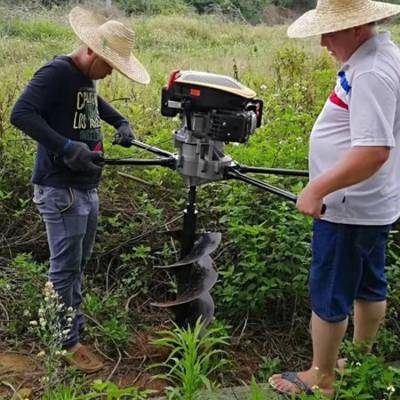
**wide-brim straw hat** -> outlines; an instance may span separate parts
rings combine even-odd
[[[292,38],[301,38],[339,31],[381,20],[395,15],[400,13],[400,5],[386,3],[368,0],[319,0],[316,9],[307,12],[290,25],[287,32],[288,36]]]
[[[114,20],[107,20],[104,16],[85,10],[80,7],[74,7],[69,14],[69,21],[73,30],[80,40],[91,49],[111,66],[128,78],[142,84],[148,84],[150,81],[150,77],[144,66],[133,56],[132,52],[134,45],[134,32],[118,21]]]

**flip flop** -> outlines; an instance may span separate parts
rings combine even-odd
[[[301,390],[304,394],[312,396],[314,393],[312,389],[299,378],[297,373],[295,372],[285,372],[281,374],[282,379],[292,383]],[[293,393],[280,390],[275,387],[270,380],[269,382],[272,388],[276,391],[281,394],[288,395],[297,395],[300,393]]]

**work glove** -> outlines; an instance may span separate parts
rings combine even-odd
[[[132,146],[132,142],[135,138],[133,131],[133,130],[127,122],[125,122],[120,125],[114,138],[113,144],[117,144],[124,147],[128,147]]]
[[[76,171],[87,171],[91,173],[96,173],[100,172],[104,163],[104,159],[101,152],[93,151],[90,150],[87,144],[77,141],[71,141],[67,148],[63,154],[63,161],[71,170]]]

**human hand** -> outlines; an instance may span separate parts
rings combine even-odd
[[[133,130],[127,122],[125,122],[120,125],[114,138],[113,144],[117,144],[122,146],[124,147],[128,147],[132,146],[132,142],[135,138],[133,131]]]
[[[312,184],[308,184],[304,190],[302,191],[297,200],[296,205],[297,209],[304,215],[319,219],[325,212],[327,206],[323,202],[323,198],[315,192],[314,188],[313,188]]]
[[[64,163],[73,171],[88,171],[92,173],[98,173],[102,168],[102,163],[104,166],[104,159],[102,153],[95,151],[91,151],[86,143],[75,141],[71,141],[66,150],[64,151],[63,158]]]

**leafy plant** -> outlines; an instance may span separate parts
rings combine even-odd
[[[90,318],[88,325],[88,330],[92,337],[97,337],[105,348],[110,349],[116,347],[125,346],[130,338],[129,327],[129,319],[128,312],[122,304],[122,299],[118,289],[107,296],[101,296],[95,291],[90,291],[86,294],[84,304],[84,309]],[[91,321],[98,322],[93,326]]]
[[[78,398],[76,389],[68,386],[61,385],[52,389],[48,390],[48,392],[43,395],[42,400],[78,400]]]
[[[348,365],[344,371],[341,371],[340,378],[335,386],[337,391],[336,398],[339,399],[353,400],[364,399],[395,399],[400,391],[400,369],[386,365],[381,357],[377,357],[373,355],[363,354],[358,354],[357,358],[349,358]]]
[[[155,340],[153,344],[171,348],[171,352],[167,360],[163,363],[152,365],[151,368],[160,367],[167,368],[168,372],[157,375],[157,377],[169,381],[173,386],[167,388],[168,399],[196,400],[201,398],[201,390],[206,388],[211,390],[212,384],[210,380],[211,376],[227,364],[224,350],[217,347],[227,345],[227,336],[220,336],[220,328],[211,328],[204,332],[204,327],[200,319],[192,329],[189,325],[188,329],[181,328],[175,325],[172,331],[163,331],[159,332],[160,338]]]
[[[91,385],[93,390],[86,394],[78,396],[76,400],[89,400],[93,399],[116,400],[126,400],[130,399],[135,400],[140,400],[145,399],[155,391],[150,390],[146,390],[142,391],[135,387],[120,388],[113,383],[109,381],[95,380]]]
[[[385,363],[382,357],[378,357],[371,354],[367,354],[360,349],[347,343],[347,359],[346,368],[338,371],[338,378],[335,384],[335,388],[336,392],[333,400],[371,400],[382,399],[386,400],[399,398],[400,388],[400,368],[396,368]],[[322,400],[327,398],[316,387],[314,396],[301,395],[300,399],[304,400],[309,399]]]
[[[257,377],[263,382],[267,382],[269,378],[270,377],[274,374],[279,372],[282,368],[282,363],[280,359],[276,357],[274,358],[266,357],[262,357],[263,360],[261,364],[257,373]]]
[[[0,259],[1,263],[0,268],[0,286],[1,288],[0,299],[4,300],[5,307],[7,308],[9,320],[7,326],[7,333],[10,338],[26,334],[28,330],[28,325],[25,319],[36,315],[42,301],[42,294],[41,289],[44,285],[46,281],[46,277],[47,265],[34,261],[31,254],[20,253],[12,261],[5,265],[4,260]]]
[[[278,394],[271,393],[271,390],[269,389],[264,388],[259,385],[254,377],[252,377],[250,384],[250,394],[248,398],[246,399],[251,400],[263,400],[267,399],[269,400],[278,399],[282,396],[278,396]]]
[[[90,387],[86,387],[86,385],[80,385],[76,388],[61,385],[51,390],[43,396],[43,400],[90,400],[94,399],[98,400],[102,399],[103,400],[143,400],[155,392],[151,390],[140,390],[135,387],[120,388],[110,381],[94,380],[96,381],[91,382]]]

